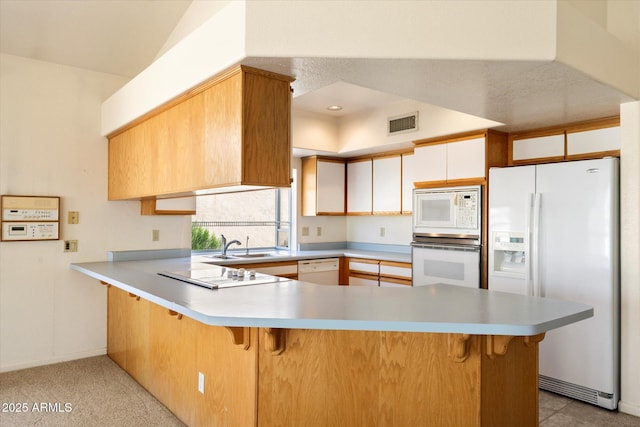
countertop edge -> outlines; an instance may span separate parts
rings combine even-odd
[[[208,325],[215,326],[240,327],[263,327],[293,329],[361,330],[368,331],[412,332],[429,333],[458,333],[483,335],[534,336],[593,316],[593,308],[583,305],[572,313],[553,319],[542,322],[527,324],[471,323],[467,322],[393,321],[376,319],[368,320],[363,319],[273,318],[265,318],[246,316],[220,316],[205,314],[152,293],[141,290],[133,285],[86,267],[82,264],[71,264],[71,269],[136,295],[158,305]],[[99,263],[86,263],[112,266],[119,263],[105,262]],[[305,285],[304,282],[292,281],[292,283]]]

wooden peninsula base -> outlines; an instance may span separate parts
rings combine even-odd
[[[434,333],[253,328],[209,326],[171,311],[112,286],[108,288],[108,353],[111,358],[188,425],[217,426],[417,426],[538,426],[538,343],[545,336],[519,337]],[[198,391],[199,373],[204,375],[204,394]]]

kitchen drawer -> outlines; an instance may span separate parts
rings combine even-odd
[[[355,272],[367,273],[371,273],[377,275],[379,274],[379,267],[380,261],[374,260],[363,259],[351,258],[349,261],[349,270]]]
[[[381,261],[379,268],[379,273],[381,277],[383,276],[401,279],[405,279],[410,281],[412,277],[412,267],[411,263],[396,262],[388,261]]]

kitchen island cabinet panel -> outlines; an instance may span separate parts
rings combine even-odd
[[[149,308],[151,304],[133,294],[125,292],[110,286],[108,290],[108,315],[107,342],[108,354],[118,365],[124,369],[135,379],[142,384],[147,383],[148,373],[147,366],[149,359],[148,334],[149,316]]]
[[[151,356],[149,366],[149,390],[186,424],[193,426],[196,422],[196,407],[195,402],[198,380],[196,366],[196,352],[197,322],[191,319],[177,315],[171,315],[168,309],[152,304],[149,319],[149,352]]]
[[[204,393],[196,393],[195,399],[197,406],[197,426],[254,426],[257,408],[256,394],[257,384],[256,372],[258,340],[258,328],[246,328],[247,336],[247,348],[242,344],[234,344],[232,340],[230,330],[223,327],[214,327],[197,324],[196,355],[197,371],[203,373],[205,378]],[[194,376],[197,383],[197,372]]]
[[[179,418],[188,425],[199,426],[221,425],[240,426],[255,426],[256,394],[257,329],[246,328],[247,336],[246,343],[235,343],[229,328],[208,326],[114,287],[108,286],[108,355]],[[205,377],[204,393],[198,392],[198,375],[200,371]]]
[[[486,336],[467,336],[460,334],[440,334],[364,331],[286,330],[286,351],[276,355],[261,346],[259,350],[258,425],[271,427],[307,425],[314,426],[342,425],[371,427],[427,425],[432,426],[537,426],[537,392],[525,394],[524,390],[537,390],[537,371],[531,361],[537,354],[537,343],[525,344],[522,338],[514,338],[505,354],[488,354]],[[465,350],[458,354],[459,347]]]
[[[258,426],[263,427],[320,426],[376,426],[378,393],[375,381],[379,364],[379,344],[376,332],[362,332],[355,335],[347,331],[303,330],[286,330],[286,351],[276,356],[261,345],[259,349]]]

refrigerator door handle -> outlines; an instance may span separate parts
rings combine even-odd
[[[539,272],[539,251],[540,217],[541,193],[535,193],[533,200],[532,236],[531,252],[532,272],[532,278],[533,296],[543,296],[540,283]]]
[[[525,233],[528,250],[525,259],[525,279],[526,295],[533,296],[532,276],[531,272],[532,266],[531,236],[532,230],[532,211],[534,203],[534,198],[535,194],[529,192],[527,199],[527,203],[525,211]]]

